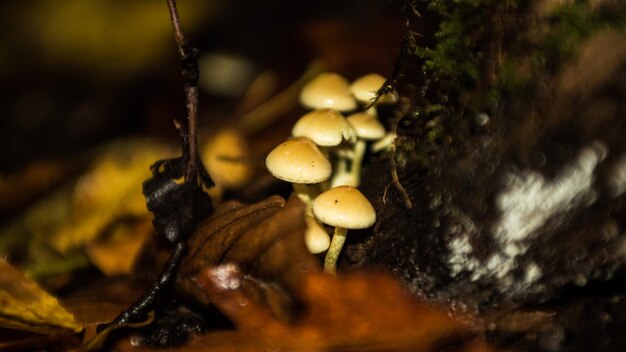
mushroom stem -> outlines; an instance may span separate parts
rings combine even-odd
[[[366,143],[364,139],[360,139],[355,143],[354,155],[352,163],[350,172],[356,184],[350,186],[358,187],[360,183],[362,162],[365,154],[366,148]]]
[[[305,221],[307,225],[307,229],[305,233],[305,243],[310,253],[314,254],[318,254],[324,252],[329,248],[330,242],[330,237],[323,226],[315,219],[313,215],[305,215]]]
[[[298,198],[304,202],[306,206],[305,211],[307,215],[313,216],[311,208],[313,199],[315,199],[319,193],[318,189],[317,189],[316,185],[302,184],[294,183],[293,186],[294,192],[298,197]]]
[[[337,260],[345,242],[347,232],[346,228],[339,227],[335,227],[334,235],[333,235],[331,243],[326,255],[324,263],[324,271],[328,273],[335,274],[336,272],[336,266]]]
[[[331,181],[331,188],[343,185],[355,187],[359,187],[361,176],[361,168],[366,149],[366,140],[359,139],[355,144],[349,173],[347,170],[347,161],[345,157],[340,157],[338,163]]]
[[[333,188],[339,185],[342,185],[344,181],[343,180],[347,174],[349,176],[347,157],[345,156],[339,156],[336,162],[333,166],[333,174],[330,181],[330,188]]]

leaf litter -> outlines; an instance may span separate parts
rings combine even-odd
[[[0,260],[0,327],[43,333],[60,333],[71,334],[80,332],[82,327],[66,309],[60,304],[58,300],[39,287],[36,283],[14,268],[4,260]]]

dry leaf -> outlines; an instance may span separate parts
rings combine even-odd
[[[242,288],[245,275],[232,263],[205,270],[198,278],[198,284],[203,287],[208,298],[230,319],[234,322],[241,337],[247,341],[245,345],[272,350],[351,350],[360,349],[394,351],[433,351],[454,346],[453,350],[462,350],[470,347],[464,343],[476,336],[468,326],[449,317],[446,311],[420,304],[411,297],[391,278],[376,274],[354,274],[338,278],[320,273],[309,273],[305,275],[302,285],[295,294],[302,305],[302,314],[290,325],[274,319],[267,307],[259,305],[249,299]],[[472,341],[469,345],[477,351],[487,348],[480,342]]]
[[[249,299],[269,307],[275,316],[283,320],[289,320],[292,314],[293,302],[290,294],[300,285],[303,271],[319,271],[318,261],[307,250],[304,243],[304,204],[294,196],[287,203],[280,197],[275,196],[255,204],[247,206],[231,202],[225,203],[219,207],[214,215],[202,224],[188,241],[190,250],[181,265],[176,286],[185,296],[200,303],[206,307],[209,303],[202,289],[197,285],[196,276],[207,268],[223,263],[236,263],[245,275],[242,286]]]
[[[150,176],[150,165],[153,161],[166,155],[168,151],[163,146],[147,140],[132,140],[109,145],[105,150],[93,163],[86,173],[82,175],[75,185],[72,192],[71,210],[67,220],[52,235],[49,242],[56,250],[63,253],[89,242],[94,239],[112,223],[122,218],[149,218],[141,188],[141,183]]]
[[[156,159],[165,156],[170,152],[162,145],[146,139],[133,139],[106,144],[93,154],[97,154],[92,163],[77,181],[68,183],[49,196],[36,203],[21,216],[0,229],[0,253],[22,253],[28,260],[23,266],[34,272],[39,272],[49,267],[51,262],[64,259],[58,253],[67,254],[72,251],[77,251],[120,222],[130,219],[149,219],[150,215],[146,209],[144,199],[141,193],[141,182],[150,176],[149,165]],[[124,236],[133,236],[133,232],[126,232]]]
[[[447,312],[418,302],[389,277],[377,274],[353,274],[337,278],[321,273],[318,260],[306,251],[303,237],[305,228],[303,216],[304,206],[295,196],[286,203],[281,197],[271,197],[263,201],[249,206],[234,202],[224,203],[217,208],[215,214],[201,225],[188,241],[190,249],[182,264],[175,287],[188,298],[204,305],[212,304],[235,324],[236,330],[211,332],[175,350],[186,351],[241,351],[294,350],[313,351],[336,350],[405,351],[436,351],[444,349],[458,351],[488,351],[482,337],[470,328],[468,316],[462,321],[450,318]],[[120,351],[140,351],[145,349],[133,347],[130,339],[117,346]]]
[[[4,260],[0,260],[0,326],[10,328],[45,333],[65,333],[78,332],[82,331],[82,326],[75,321],[74,317],[61,306],[58,301],[43,290],[34,282],[15,269]]]

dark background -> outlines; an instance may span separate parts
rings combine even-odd
[[[0,176],[9,174],[35,161],[63,158],[121,136],[142,135],[176,138],[170,119],[183,117],[184,105],[178,58],[165,1],[46,1],[40,0],[16,3],[4,2],[0,4],[0,64]],[[388,74],[400,43],[404,24],[401,12],[402,1],[216,1],[182,0],[178,4],[184,29],[191,43],[199,48],[202,54],[225,52],[248,60],[256,73],[266,70],[274,71],[279,79],[278,87],[284,87],[298,78],[313,58],[323,59],[329,69],[351,78],[370,72]],[[218,97],[204,92],[200,99],[201,127],[206,128],[229,118],[241,96]]]

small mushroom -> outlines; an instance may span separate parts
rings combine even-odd
[[[308,108],[314,109],[327,108],[331,108],[343,112],[355,110],[357,108],[357,104],[350,92],[349,83],[344,77],[334,73],[322,73],[305,85],[300,94],[300,100],[301,104]]]
[[[307,227],[305,234],[305,243],[310,253],[315,254],[321,253],[325,251],[329,248],[330,242],[330,237],[323,225],[318,222],[314,217],[309,215],[305,215],[305,220]]]
[[[296,137],[282,143],[273,149],[268,155],[266,159],[266,166],[269,172],[275,177],[292,183],[297,196],[310,208],[311,201],[317,193],[307,185],[320,183],[329,179],[332,170],[330,162],[316,144],[308,138],[304,137]]]
[[[392,147],[395,140],[398,136],[396,133],[392,132],[388,132],[383,138],[377,141],[370,146],[370,151],[374,153],[380,152],[384,150],[386,150]]]
[[[345,242],[346,235],[348,229],[362,229],[367,228],[373,225],[376,219],[376,214],[372,205],[362,193],[354,187],[348,186],[338,186],[327,191],[319,195],[313,202],[313,212],[316,217],[324,223],[335,227],[334,235],[324,261],[324,271],[331,273],[335,273],[337,260]]]
[[[376,73],[372,73],[363,76],[357,79],[351,84],[349,88],[351,92],[358,101],[364,105],[368,105],[372,103],[376,96],[377,91],[385,85],[386,79],[382,76]],[[398,101],[397,93],[393,91],[388,93],[387,93],[380,97],[377,103],[380,104],[392,104]]]
[[[345,117],[339,112],[334,109],[326,108],[322,108],[310,112],[304,115],[297,121],[292,130],[293,137],[306,137],[314,141],[317,145],[327,147],[339,145],[344,140],[354,143],[358,139],[355,130]]]
[[[384,126],[379,122],[377,118],[365,112],[361,112],[350,115],[347,119],[354,129],[358,138],[354,146],[354,151],[352,154],[352,161],[349,173],[345,168],[345,162],[339,163],[331,181],[331,187],[342,185],[347,185],[357,187],[360,183],[360,177],[362,163],[366,150],[366,142],[380,139],[384,137],[386,133]]]
[[[209,190],[213,199],[221,199],[224,190],[236,190],[240,189],[248,183],[254,175],[254,166],[249,162],[250,152],[247,142],[241,132],[233,128],[226,128],[221,130],[215,135],[210,138],[204,145],[201,153],[203,162],[216,186]]]

